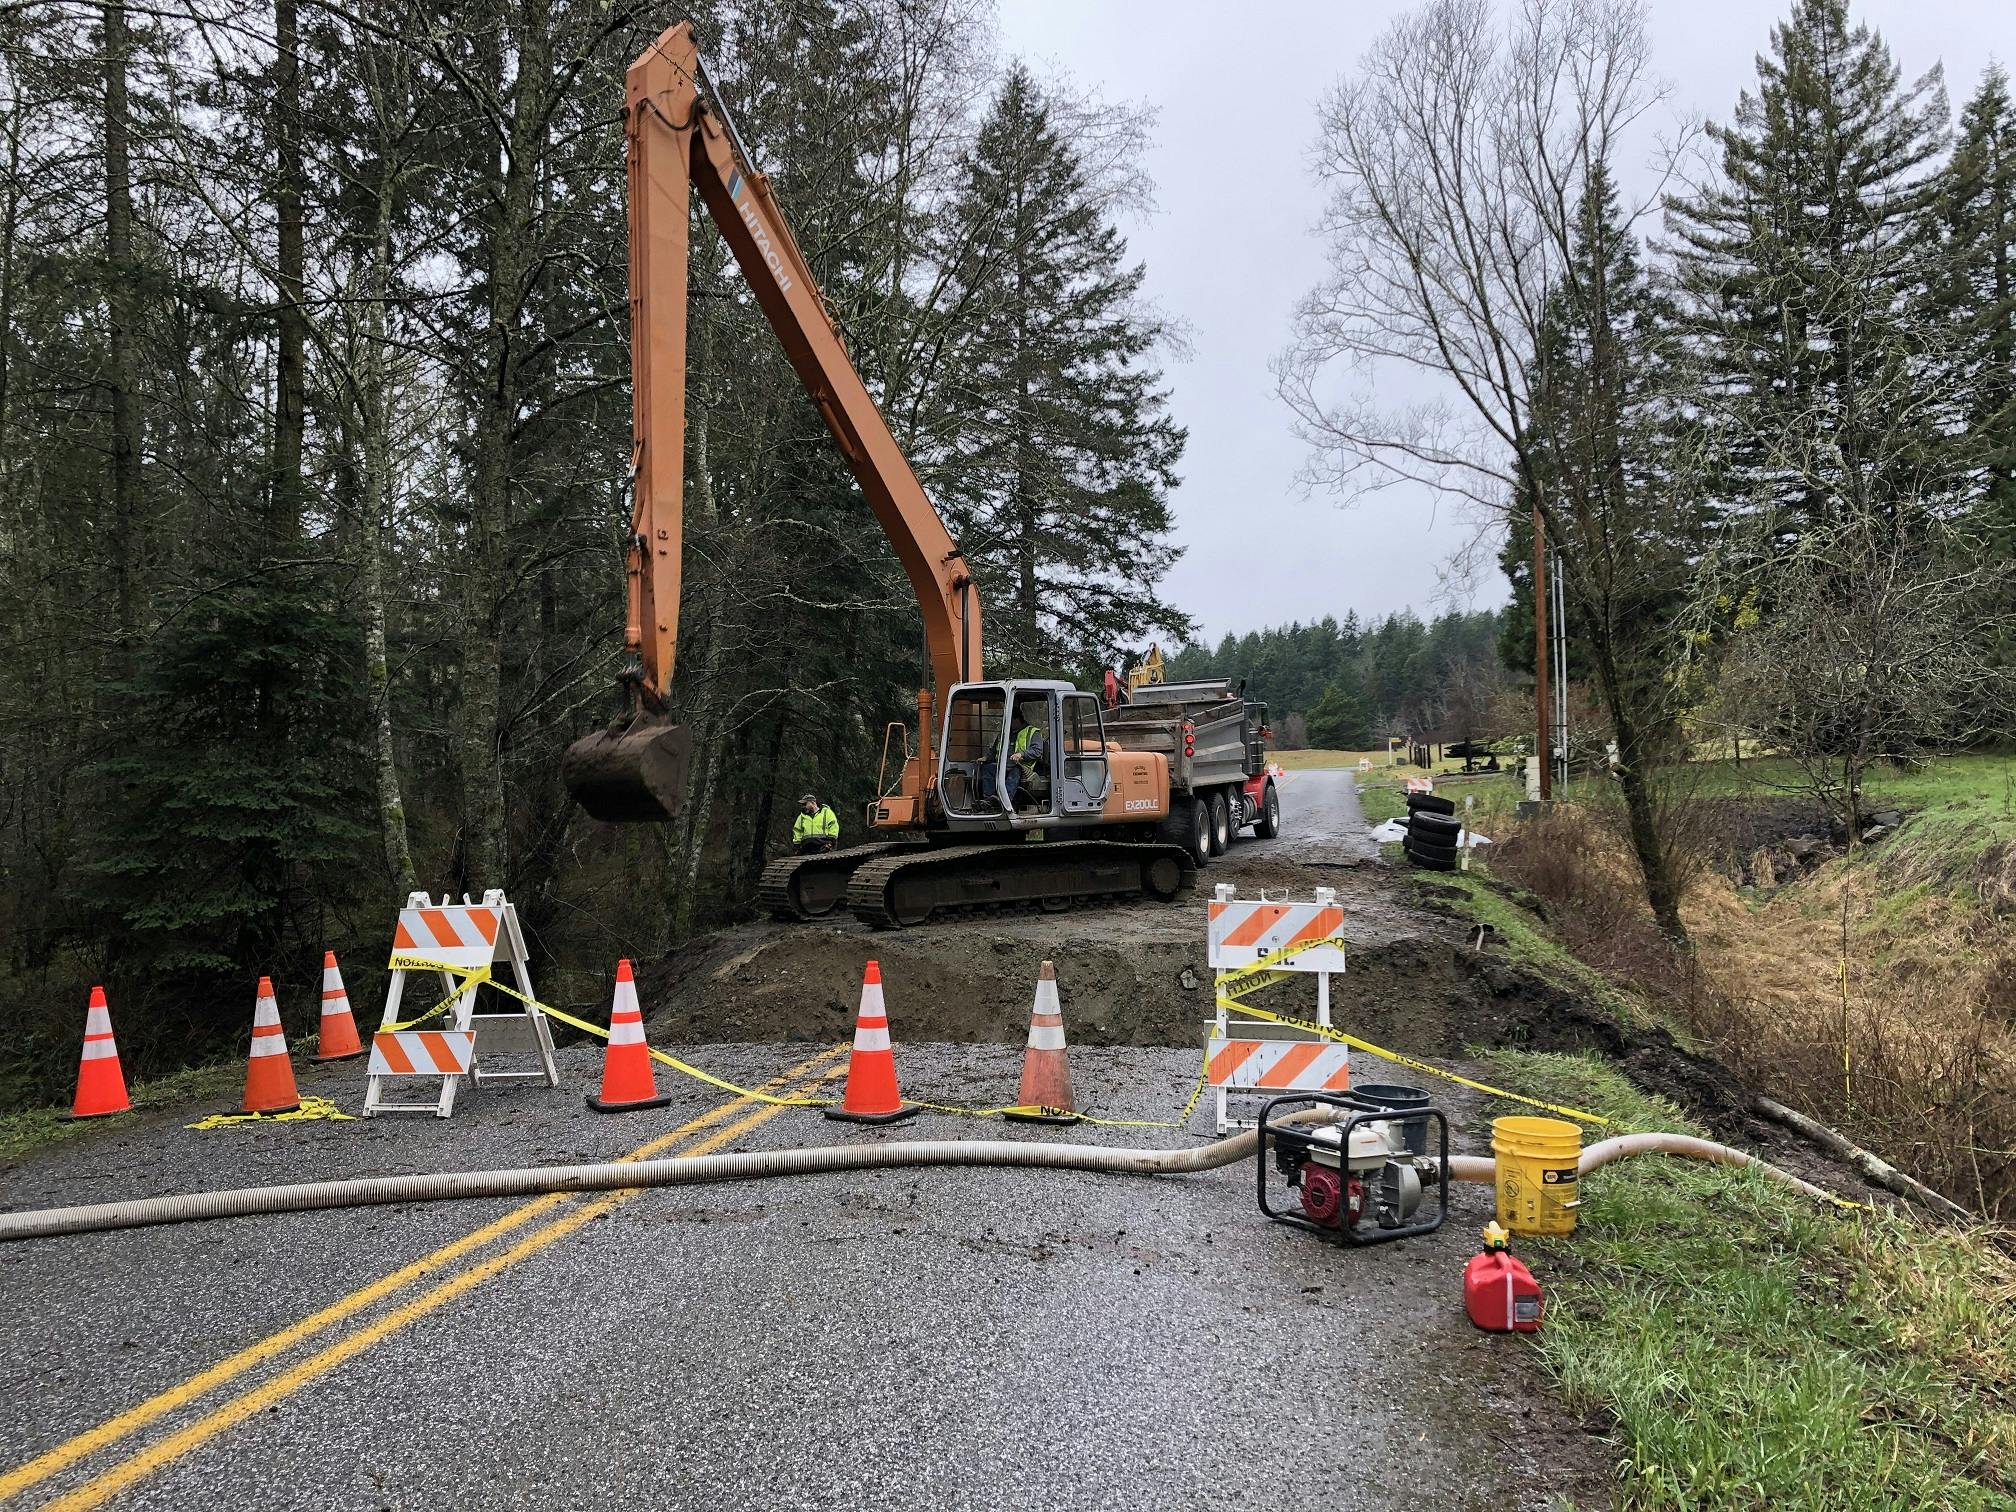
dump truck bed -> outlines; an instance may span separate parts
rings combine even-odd
[[[1172,788],[1191,790],[1241,782],[1260,773],[1265,765],[1262,734],[1266,717],[1266,705],[1241,697],[1227,679],[1209,679],[1190,682],[1153,684],[1134,690],[1132,701],[1104,712],[1105,729],[1124,749],[1160,753],[1169,759]],[[1186,723],[1190,731],[1187,755],[1184,733]]]

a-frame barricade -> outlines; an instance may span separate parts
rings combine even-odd
[[[1332,889],[1318,888],[1313,901],[1238,900],[1234,886],[1221,883],[1207,909],[1208,963],[1214,974],[1215,1018],[1207,1028],[1205,1080],[1215,1091],[1217,1132],[1256,1127],[1255,1119],[1233,1117],[1229,1095],[1268,1096],[1297,1091],[1340,1093],[1350,1089],[1349,1047],[1294,1027],[1242,1019],[1236,1026],[1229,1021],[1226,1002],[1306,974],[1317,977],[1316,1026],[1331,1029],[1330,975],[1347,969],[1342,910]]]
[[[491,890],[478,903],[434,904],[425,892],[410,894],[397,922],[385,1011],[372,1043],[363,1115],[410,1113],[449,1117],[462,1079],[472,1075],[477,1084],[538,1080],[557,1087],[559,1080],[550,1030],[536,1003],[526,947],[515,910],[501,890]],[[409,974],[435,973],[444,995],[440,1002],[403,1023],[399,1020]],[[493,1012],[477,1013],[479,994],[499,961],[509,964],[517,995],[499,994],[509,1007]],[[438,1097],[424,1102],[389,1102],[386,1095],[398,1082],[419,1077],[440,1078]],[[537,1060],[533,1067],[497,1067],[500,1058],[530,1055]]]

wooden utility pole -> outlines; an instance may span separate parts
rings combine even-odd
[[[1550,653],[1548,624],[1547,539],[1543,513],[1537,501],[1532,511],[1533,557],[1533,600],[1535,615],[1536,739],[1535,758],[1538,763],[1538,794],[1543,802],[1551,798],[1551,712],[1549,667]]]

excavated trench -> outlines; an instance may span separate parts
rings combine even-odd
[[[1137,902],[1050,914],[1033,911],[970,915],[905,930],[873,931],[852,920],[795,925],[762,920],[701,937],[641,972],[640,995],[659,1043],[837,1041],[851,1034],[865,962],[879,960],[895,1041],[1019,1045],[1024,1040],[1039,964],[1055,962],[1068,1037],[1083,1046],[1198,1046],[1213,1007],[1204,931],[1205,905],[1215,884],[1231,882],[1241,898],[1308,899],[1318,887],[1332,888],[1344,910],[1351,965],[1331,990],[1334,1023],[1360,1037],[1407,1055],[1448,1064],[1481,1047],[1594,1052],[1616,1063],[1642,1087],[1672,1098],[1726,1139],[1778,1148],[1783,1135],[1750,1116],[1748,1090],[1723,1067],[1689,1053],[1658,1028],[1621,1025],[1598,1005],[1524,970],[1490,942],[1478,949],[1472,929],[1406,889],[1369,837],[1349,773],[1307,770],[1283,777],[1284,833],[1274,841],[1242,840],[1200,874],[1196,891],[1172,904]],[[1315,983],[1299,980],[1266,991],[1254,1001],[1279,1013],[1312,1016]]]
[[[1016,1045],[1025,1034],[1039,964],[1053,960],[1071,1042],[1091,1046],[1196,1046],[1212,1011],[1200,892],[1181,904],[1113,906],[1069,917],[1009,913],[879,933],[854,924],[750,923],[704,937],[645,970],[639,983],[654,1037],[664,1042],[834,1042],[851,1034],[865,962],[878,960],[895,1040]],[[1478,1047],[1594,1051],[1619,1064],[1639,1085],[1673,1098],[1726,1136],[1758,1138],[1766,1131],[1746,1113],[1745,1093],[1724,1068],[1685,1051],[1660,1029],[1622,1026],[1601,1008],[1516,966],[1493,948],[1476,949],[1463,926],[1397,900],[1396,880],[1376,860],[1316,877],[1339,890],[1353,942],[1349,970],[1332,984],[1332,1021],[1365,1039],[1405,1054],[1438,1061],[1459,1060]],[[1273,987],[1254,1001],[1279,1013],[1313,1017],[1316,987],[1312,978]]]

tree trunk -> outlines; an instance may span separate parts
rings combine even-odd
[[[782,753],[790,726],[789,716],[781,709],[776,716],[774,731],[763,772],[756,788],[758,795],[749,851],[752,877],[759,877],[768,859],[768,835],[773,816],[778,776]]]
[[[1619,782],[1625,804],[1628,833],[1651,909],[1661,930],[1676,944],[1684,946],[1689,942],[1680,913],[1680,898],[1664,836],[1660,832],[1648,773],[1650,762],[1643,734],[1624,688],[1607,634],[1590,637],[1599,679],[1617,742]]]
[[[277,292],[276,395],[269,502],[270,538],[275,551],[284,551],[299,535],[304,501],[302,462],[305,427],[306,337],[300,75],[297,20],[298,0],[274,0],[276,54],[271,133],[276,164]]]
[[[726,634],[717,568],[699,582],[699,622],[706,627],[689,715],[697,767],[684,825],[684,855],[678,868],[672,920],[673,944],[685,940],[691,931],[720,763],[718,759],[721,675]],[[693,348],[693,374],[687,391],[698,400],[690,404],[688,435],[690,451],[686,473],[693,506],[691,519],[697,535],[704,536],[718,525],[719,510],[710,469],[709,408],[700,390],[713,356],[713,313],[711,306],[700,313]]]
[[[390,285],[392,197],[391,170],[386,167],[379,185],[364,314],[365,343],[359,366],[364,462],[362,526],[358,533],[365,628],[365,670],[372,715],[374,777],[383,851],[389,880],[401,899],[417,889],[396,755],[388,659],[384,554],[391,513],[391,375],[387,344]]]
[[[508,868],[499,722],[502,676],[502,612],[508,565],[506,555],[514,466],[514,431],[521,401],[517,339],[535,265],[533,208],[545,126],[544,95],[551,83],[548,0],[524,0],[509,44],[517,59],[508,150],[504,153],[496,225],[489,260],[491,300],[487,375],[472,434],[472,493],[463,567],[461,716],[457,742],[460,756],[463,868],[471,889],[506,885]]]
[[[140,462],[143,448],[142,421],[132,373],[135,322],[133,214],[129,149],[130,127],[127,73],[130,43],[123,0],[108,0],[103,9],[104,145],[107,209],[105,250],[109,347],[106,383],[111,395],[109,445],[112,530],[106,544],[111,563],[120,673],[129,677],[135,666],[139,620],[137,560],[140,554]]]
[[[4,206],[0,206],[0,501],[12,505],[12,450],[8,436],[11,411],[11,358],[14,322],[15,281],[15,257],[21,197],[20,166],[22,111],[10,111],[5,122],[7,157]]]

